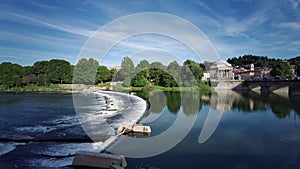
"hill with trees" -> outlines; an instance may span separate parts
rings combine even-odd
[[[235,57],[227,59],[227,62],[231,64],[232,64],[233,67],[242,67],[246,68],[250,67],[250,64],[254,63],[255,68],[271,68],[275,66],[279,61],[283,61],[280,59],[268,58],[267,56],[263,56],[247,55],[242,55],[244,56]]]

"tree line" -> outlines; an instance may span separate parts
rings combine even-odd
[[[0,83],[1,89],[8,90],[13,87],[20,87],[24,86],[33,85],[46,86],[50,84],[68,83],[72,83],[72,77],[74,65],[73,67],[68,61],[56,59],[53,59],[49,61],[39,61],[35,62],[33,66],[22,66],[18,64],[14,64],[9,62],[4,62],[0,64]]]
[[[186,60],[181,67],[175,60],[167,65],[165,65],[159,62],[154,62],[150,63],[146,60],[142,60],[135,66],[132,60],[128,57],[124,57],[121,63],[121,70],[109,69],[105,66],[99,64],[99,62],[92,58],[88,59],[84,58],[80,59],[76,65],[71,65],[67,60],[54,59],[47,61],[37,61],[31,66],[22,66],[18,64],[14,64],[9,62],[4,62],[0,64],[0,89],[8,90],[13,87],[19,87],[33,85],[44,86],[48,86],[51,84],[70,84],[72,83],[95,84],[103,83],[111,81],[123,81],[122,85],[126,87],[130,86],[141,87],[148,85],[156,85],[166,87],[175,87],[182,86],[186,87],[199,85],[205,69],[203,65],[191,60]],[[296,74],[300,76],[300,57],[299,57],[285,61],[278,59],[271,59],[265,56],[246,55],[236,58],[236,57],[226,60],[234,66],[247,67],[253,62],[256,68],[273,68],[271,74],[274,76],[279,76],[283,78],[296,76],[291,70],[290,63],[296,64]]]
[[[269,58],[265,56],[245,55],[243,56],[235,57],[227,59],[228,64],[229,62],[234,67],[242,67],[247,68],[249,69],[251,64],[253,63],[256,69],[268,68],[272,68],[271,75],[275,77],[276,76],[278,76],[282,78],[292,78],[296,76],[300,76],[300,57],[296,57],[291,59],[285,60],[279,59]],[[296,72],[293,72],[292,69],[291,65],[295,65]]]
[[[199,64],[195,62],[190,60],[186,60],[181,67],[176,61],[171,62],[166,66],[159,62],[150,63],[146,60],[141,60],[139,64],[135,67],[132,61],[129,57],[125,57],[121,64],[121,68],[115,75],[115,79],[113,80],[120,81],[124,81],[122,86],[127,86],[142,87],[149,84],[161,86],[166,87],[170,87],[187,86],[185,87],[196,85],[200,82],[203,75],[203,71]]]
[[[132,60],[128,57],[124,57],[121,63],[121,69],[117,70],[113,69],[109,70],[104,66],[99,66],[99,63],[95,60],[91,58],[87,59],[84,58],[79,61],[75,68],[73,77],[74,83],[95,84],[111,81],[123,81],[122,85],[125,87],[133,86],[134,87],[142,87],[148,85],[156,85],[166,87],[191,86],[197,85],[200,82],[203,75],[203,70],[198,63],[187,59],[181,67],[176,61],[171,62],[166,66],[159,62],[150,63],[146,60],[142,60],[135,66]]]

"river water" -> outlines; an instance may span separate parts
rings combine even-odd
[[[126,155],[129,168],[248,168],[300,168],[300,98],[295,97],[291,98],[274,94],[268,95],[261,95],[257,93],[239,93],[232,91],[222,91],[205,94],[190,91],[182,92],[171,92],[153,91],[149,93],[136,93],[149,101],[150,106],[141,122],[152,127],[152,132],[150,136],[144,136],[122,137],[106,150],[107,152]],[[91,151],[100,151],[105,140],[114,134],[111,129],[116,129],[117,124],[124,123],[123,118],[116,114],[108,117],[100,117],[110,124],[104,123],[101,130],[105,130],[102,140],[98,137],[92,141],[93,133],[85,133],[89,128],[83,127],[79,124],[80,119],[76,114],[71,94],[36,94],[32,93],[20,94],[12,94],[2,93],[0,97],[0,138],[30,136],[35,137],[36,141],[27,143],[23,142],[10,142],[4,141],[0,142],[0,168],[31,168],[50,167],[73,168],[68,166],[73,159],[72,155],[79,149]],[[127,112],[126,118],[128,123],[129,115],[134,112]],[[92,111],[98,106],[93,104]],[[87,120],[85,124],[90,124]]]

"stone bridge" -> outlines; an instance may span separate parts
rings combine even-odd
[[[281,92],[287,93],[289,96],[296,95],[300,95],[300,81],[298,80],[265,80],[263,81],[245,81],[241,84],[242,86],[240,87],[250,90],[260,90],[261,93]]]
[[[256,80],[248,81],[242,81],[232,80],[230,81],[211,81],[211,86],[216,90],[232,89],[233,90],[250,90],[257,91],[261,93],[265,93],[266,94],[274,92],[275,93],[284,93],[289,95],[287,96],[300,95],[300,80],[266,80],[260,81]]]

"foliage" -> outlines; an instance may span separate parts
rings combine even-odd
[[[64,83],[68,83],[71,81],[72,77],[72,72],[71,70],[72,68],[69,62],[64,60],[54,59],[53,59],[49,61],[49,65],[48,74],[50,83],[56,83],[54,84],[60,83],[60,84]]]
[[[134,77],[131,82],[131,86],[136,87],[142,87],[148,84],[150,82],[143,76],[142,72],[139,73],[134,76]]]
[[[204,91],[211,91],[211,87],[206,83],[202,82],[200,82],[198,88],[199,86],[199,90]]]
[[[178,81],[180,78],[181,68],[179,64],[175,61],[171,62],[167,67],[167,71],[174,79]]]
[[[131,83],[131,78],[130,77],[126,77],[123,82],[122,85],[122,86],[127,87],[129,87]]]
[[[203,76],[203,71],[199,64],[194,61],[188,60],[187,59],[184,63],[184,66],[187,66],[191,71],[194,77],[197,82],[200,82]]]
[[[127,77],[129,77],[129,78],[133,75],[134,71],[134,66],[133,62],[130,58],[126,56],[122,61],[121,66],[121,70],[120,68],[119,73],[118,80],[123,80]]]
[[[23,72],[22,70],[22,66],[21,66],[17,64],[13,64],[8,62],[4,62],[0,64],[0,83],[4,88],[8,89],[12,87],[17,87],[21,85],[22,83],[22,76]]]
[[[100,82],[101,83],[106,82],[110,80],[111,80],[112,75],[109,69],[105,66],[99,66],[97,71],[96,78],[96,84]]]
[[[76,66],[74,70],[73,79],[73,83],[79,83],[88,84],[90,85],[95,83],[95,79],[96,75],[99,65],[98,61],[95,60],[91,58],[89,59],[83,58],[81,59],[80,59]]]
[[[295,76],[292,71],[292,69],[289,63],[287,62],[283,61],[281,62],[280,62],[277,64],[276,65],[272,70],[271,73],[272,76],[280,76],[282,78],[293,77]]]
[[[136,73],[138,73],[148,68],[149,68],[150,64],[147,60],[144,60],[140,61],[140,62],[136,67]]]
[[[234,57],[230,59],[230,58],[226,61],[231,64],[232,64],[233,67],[242,67],[247,68],[253,63],[256,68],[270,68],[274,67],[277,63],[277,62],[282,61],[279,59],[269,58],[266,56],[261,56],[249,55],[246,55],[242,56],[237,57],[239,58]]]

